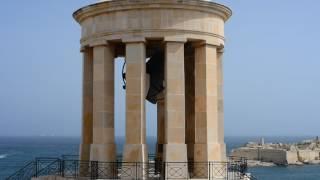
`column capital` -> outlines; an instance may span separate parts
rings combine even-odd
[[[220,46],[217,50],[217,52],[223,54],[224,52],[224,46]]]
[[[80,52],[83,53],[84,53],[88,50],[89,46],[81,46],[80,48]]]
[[[145,43],[146,41],[145,37],[142,37],[138,36],[136,37],[126,37],[122,39],[122,42],[125,43]]]
[[[217,46],[217,53],[224,53],[224,44],[219,44],[221,45]]]
[[[183,36],[166,36],[168,37],[164,37],[164,41],[165,43],[170,42],[182,43],[186,43],[187,42],[187,38]]]
[[[222,44],[217,45],[219,44],[213,44],[209,42],[205,41],[196,41],[198,42],[193,42],[192,45],[194,48],[202,47],[203,46],[212,46],[216,48],[218,53],[223,53],[224,45]]]
[[[107,40],[103,39],[94,39],[96,40],[91,40],[93,41],[89,42],[89,46],[91,47],[102,46],[108,46],[108,44]]]

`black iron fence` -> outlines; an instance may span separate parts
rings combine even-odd
[[[70,178],[77,178],[82,177],[86,179],[152,179],[156,180],[175,179],[223,179],[228,180],[249,179],[251,178],[246,177],[247,163],[245,159],[240,159],[232,158],[227,162],[162,162],[155,159],[151,156],[149,161],[145,163],[137,162],[121,162],[121,160],[114,162],[83,161],[78,160],[76,156],[64,156],[61,158],[38,158],[28,164],[23,168],[11,176],[6,179],[9,180],[29,180],[33,177],[47,176],[52,175]]]

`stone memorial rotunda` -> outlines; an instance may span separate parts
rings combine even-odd
[[[224,24],[231,15],[231,10],[225,6],[212,2],[197,0],[114,0],[110,1],[102,1],[79,9],[72,15],[81,26],[81,51],[83,55],[83,104],[82,127],[82,141],[80,147],[80,160],[86,161],[109,162],[116,162],[117,156],[115,139],[114,96],[115,58],[124,56],[126,64],[124,76],[126,84],[126,111],[125,144],[121,162],[141,163],[148,162],[148,149],[146,143],[146,101],[147,100],[157,105],[157,146],[156,159],[162,162],[173,163],[183,163],[175,166],[181,170],[180,174],[187,177],[192,172],[184,163],[211,162],[221,162],[226,161],[226,147],[224,142],[223,97],[223,84],[222,59],[225,41],[224,34]],[[210,168],[204,168],[207,174]]]

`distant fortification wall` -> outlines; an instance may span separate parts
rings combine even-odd
[[[261,149],[260,152],[260,161],[267,162],[272,162],[276,164],[287,164],[287,155],[285,150],[266,149]]]
[[[244,149],[236,149],[231,152],[231,156],[239,157],[243,157],[248,159],[251,160],[259,160],[259,154],[258,149],[253,149],[245,148],[247,149],[242,148]]]
[[[287,151],[283,150],[269,149],[247,148],[241,148],[239,149],[235,149],[231,154],[232,156],[243,157],[247,158],[249,160],[254,160],[266,162],[273,162],[273,163],[282,165],[287,164],[293,164],[298,161],[298,159],[297,152]]]
[[[240,148],[232,151],[231,156],[244,157],[248,159],[249,160],[254,160],[266,162],[272,162],[276,164],[295,164],[298,162],[310,162],[316,160],[320,160],[320,151],[311,150],[307,150],[289,151],[278,149],[272,149],[250,148]]]
[[[306,161],[319,160],[320,152],[320,151],[306,150],[299,150],[298,153],[298,159],[302,162]]]

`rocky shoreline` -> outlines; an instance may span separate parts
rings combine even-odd
[[[308,162],[304,162],[306,163],[299,162],[288,164],[281,164],[281,165],[273,163],[274,162],[266,162],[255,160],[248,160],[247,163],[248,167],[266,167],[283,166],[295,166],[312,165],[320,165],[320,160],[315,160]]]

